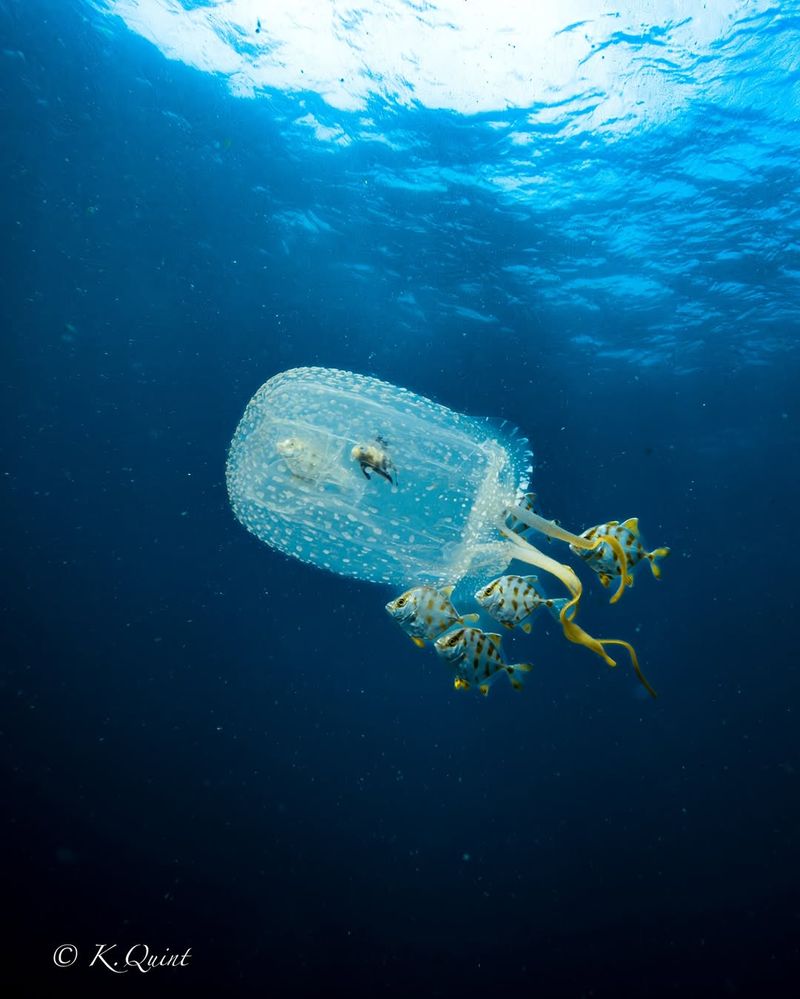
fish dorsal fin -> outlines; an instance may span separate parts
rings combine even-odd
[[[531,585],[535,584],[538,580],[538,577],[535,575],[531,575],[522,577],[525,582]]]
[[[496,644],[500,644],[502,641],[502,636],[497,633],[486,633],[486,637],[488,638]]]
[[[609,521],[606,526],[609,527],[615,527],[619,526],[619,521],[613,520],[614,521]]]
[[[638,522],[638,518],[630,518],[623,522],[622,526],[630,531],[635,535],[639,532]]]
[[[455,587],[451,584],[452,585],[447,585],[440,588],[440,591],[442,595],[449,599],[451,597]]]

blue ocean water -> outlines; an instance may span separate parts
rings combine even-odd
[[[497,4],[318,4],[309,12],[250,0],[0,0],[2,437],[2,734],[5,906],[13,924],[3,974],[17,988],[112,995],[123,978],[91,959],[99,944],[192,954],[187,966],[153,968],[144,987],[156,993],[228,987],[236,994],[604,996],[788,995],[797,977],[800,906],[795,546],[800,308],[800,8],[794,3],[559,5],[559,12]],[[651,702],[624,663],[611,671],[548,624],[506,640],[510,660],[529,656],[536,666],[521,695],[498,683],[487,699],[455,692],[444,664],[413,646],[382,610],[393,593],[293,562],[250,537],[232,516],[223,479],[228,442],[250,396],[274,373],[300,365],[338,366],[401,384],[458,411],[507,419],[531,439],[541,508],[571,529],[637,515],[648,542],[672,547],[660,583],[645,571],[614,608],[588,572],[581,622],[595,633],[631,638],[660,699]],[[78,948],[74,966],[57,968],[52,956],[62,943]]]

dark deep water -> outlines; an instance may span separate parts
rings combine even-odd
[[[422,109],[372,109],[407,145],[358,141],[334,150],[290,127],[302,99],[321,119],[327,110],[314,96],[232,97],[222,81],[184,66],[78,0],[0,0],[2,223],[2,718],[4,978],[20,994],[114,993],[141,976],[85,967],[98,942],[193,952],[189,968],[154,969],[138,988],[155,996],[179,989],[272,995],[737,996],[790,994],[798,972],[800,909],[796,550],[800,237],[794,68],[765,100],[724,107],[696,104],[669,125],[547,146],[542,173],[565,180],[537,201],[514,201],[464,177],[515,168],[467,116]],[[223,481],[227,444],[249,397],[274,372],[311,363],[371,373],[465,412],[503,416],[525,429],[536,452],[534,480],[546,512],[571,528],[638,514],[648,541],[673,548],[659,584],[644,570],[615,608],[589,576],[582,622],[601,633],[632,637],[660,699],[648,701],[625,666],[611,672],[547,624],[508,642],[538,664],[522,696],[499,684],[488,699],[454,693],[442,663],[414,648],[382,611],[391,593],[289,561],[251,538],[232,518]],[[740,59],[769,63],[772,44],[800,46],[790,6]],[[81,951],[75,967],[56,969],[52,952],[65,942]]]

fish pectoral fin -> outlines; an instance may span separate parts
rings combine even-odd
[[[468,681],[462,678],[456,678],[454,681],[454,689],[459,690],[464,690],[469,689],[470,685]]]
[[[487,696],[489,692],[489,684],[483,684],[478,687],[480,693],[484,696]]]
[[[532,626],[530,622],[524,622],[520,626],[521,628],[526,634],[530,634],[532,630]]]
[[[497,633],[486,633],[487,638],[491,640],[496,643],[500,643],[502,640],[502,636]]]
[[[416,646],[420,648],[424,648],[425,644],[424,640],[416,636],[410,636],[412,641]]]
[[[479,619],[480,615],[476,613],[468,613],[470,614],[463,615],[458,618],[459,622],[463,624],[469,624],[476,623]]]
[[[509,630],[513,630],[514,625],[510,622],[504,620],[500,622],[502,626]]]

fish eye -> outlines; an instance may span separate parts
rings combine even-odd
[[[407,602],[407,597],[403,596],[397,600],[396,605],[397,607],[401,607],[405,605]]]
[[[488,587],[486,587],[485,591],[486,595],[490,595],[496,588],[497,585],[496,582],[492,582]]]

